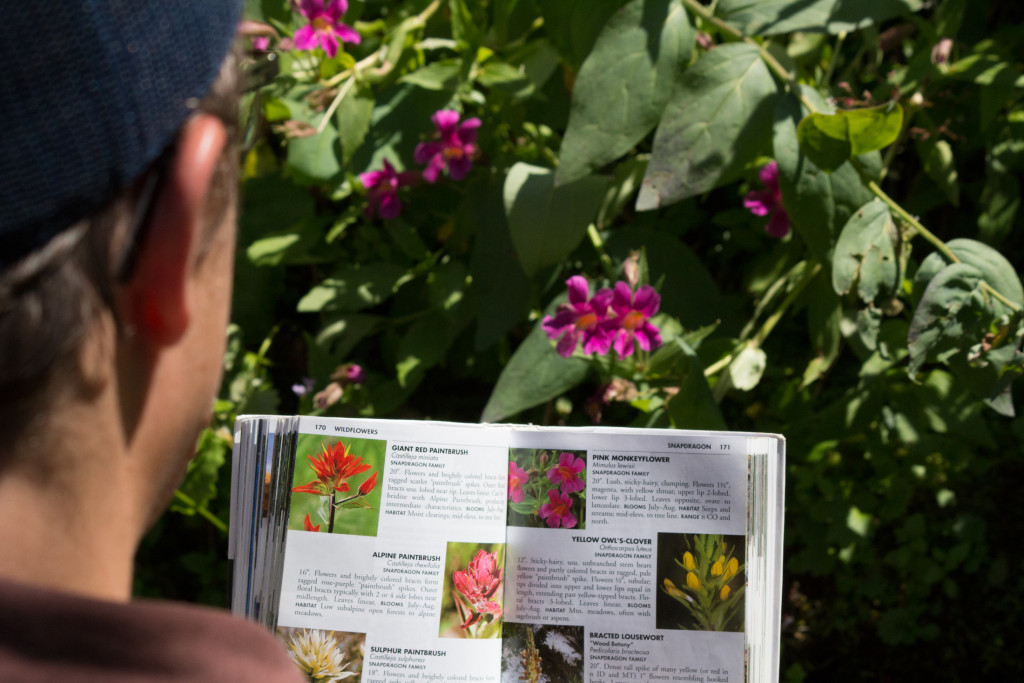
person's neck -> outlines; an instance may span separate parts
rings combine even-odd
[[[0,549],[0,578],[109,600],[126,601],[130,598],[134,555],[141,529],[134,500],[122,492],[133,490],[123,466],[123,451],[109,424],[93,415],[83,422],[83,416],[54,411],[60,421],[44,436],[20,440],[17,453],[7,453],[7,466],[0,470]],[[88,425],[77,432],[66,430],[65,425]]]

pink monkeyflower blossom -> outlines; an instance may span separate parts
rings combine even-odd
[[[550,502],[542,505],[537,513],[539,517],[546,520],[547,525],[552,528],[574,528],[578,521],[571,511],[572,500],[568,494],[560,492],[556,489],[551,489],[548,493]]]
[[[454,571],[452,577],[454,586],[468,601],[473,609],[462,625],[463,630],[479,620],[485,614],[490,614],[497,618],[502,615],[502,607],[498,601],[501,597],[500,593],[503,577],[503,570],[498,567],[497,554],[480,549],[468,565],[467,569]]]
[[[269,36],[256,36],[251,38],[251,42],[254,50],[264,52],[269,50],[270,40]]]
[[[661,346],[662,342],[659,329],[649,321],[658,310],[660,305],[660,297],[650,285],[641,285],[634,294],[626,282],[620,281],[616,283],[610,306],[617,316],[603,324],[614,331],[614,349],[619,356],[624,358],[632,355],[634,351],[634,342],[645,352]]]
[[[453,110],[438,110],[431,118],[438,132],[439,140],[419,143],[415,149],[414,158],[417,163],[426,164],[422,177],[429,183],[434,183],[443,169],[447,167],[449,177],[455,180],[462,180],[472,168],[472,159],[477,150],[476,144],[477,128],[482,124],[479,118],[469,118],[459,124],[460,114]]]
[[[523,485],[529,481],[529,473],[513,461],[509,461],[508,486],[508,499],[517,503],[522,502],[524,498]]]
[[[546,316],[542,321],[542,328],[549,338],[553,340],[560,337],[555,349],[562,356],[568,358],[573,354],[579,341],[583,340],[583,351],[588,354],[592,353],[607,354],[615,334],[601,324],[606,320],[612,297],[612,290],[602,289],[595,292],[593,298],[589,298],[589,285],[583,276],[572,276],[566,282],[568,293],[568,303],[560,304],[557,308],[554,316]]]
[[[359,178],[368,193],[368,204],[364,212],[367,217],[372,219],[377,212],[383,219],[394,219],[400,215],[402,206],[398,198],[398,188],[412,184],[415,180],[417,174],[413,172],[397,172],[386,158],[383,162],[383,170],[373,171],[360,174]]]
[[[361,43],[361,35],[351,27],[339,21],[348,9],[347,0],[301,0],[299,8],[301,13],[310,22],[294,33],[294,45],[298,50],[311,51],[318,46],[322,47],[328,56],[332,58],[336,56],[340,42]]]
[[[359,384],[364,382],[366,378],[364,369],[359,365],[355,363],[350,363],[345,370],[345,376],[348,381]]]
[[[574,493],[585,489],[585,481],[578,475],[585,470],[585,462],[583,458],[576,458],[572,453],[562,452],[559,457],[559,462],[548,471],[547,476],[550,481],[558,485],[563,494]]]
[[[773,161],[760,169],[759,176],[765,190],[753,190],[747,193],[744,199],[744,206],[752,213],[757,216],[770,216],[764,230],[770,235],[779,238],[785,237],[789,232],[789,220],[788,215],[782,203],[782,195],[779,187],[777,162]]]

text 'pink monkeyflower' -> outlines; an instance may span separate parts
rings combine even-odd
[[[497,618],[502,615],[502,607],[495,598],[501,599],[498,593],[501,587],[503,576],[503,570],[499,568],[496,554],[480,549],[468,565],[467,569],[454,571],[452,577],[455,588],[467,599],[473,610],[462,625],[463,630],[480,620],[483,614],[490,614]]]
[[[748,192],[744,199],[744,206],[752,213],[757,216],[770,216],[764,230],[770,235],[779,238],[785,237],[789,232],[789,221],[788,214],[783,206],[781,192],[779,187],[777,162],[773,161],[761,168],[759,175],[761,181],[765,188],[764,190]]]
[[[427,182],[434,183],[442,170],[447,167],[449,176],[454,180],[462,180],[472,168],[472,159],[477,150],[476,143],[477,129],[481,124],[480,118],[469,118],[459,124],[460,114],[453,110],[439,110],[431,118],[438,132],[439,140],[419,143],[415,150],[414,157],[417,163],[426,164],[422,175]]]
[[[634,351],[634,343],[647,352],[662,345],[659,329],[650,322],[650,318],[659,311],[660,297],[652,286],[641,285],[634,294],[627,283],[619,281],[615,286],[610,306],[617,316],[611,321],[615,324],[614,335],[614,347],[617,354],[623,358],[632,355]]]
[[[398,188],[409,185],[416,181],[417,174],[413,172],[397,172],[391,164],[385,159],[383,163],[383,170],[373,171],[360,174],[359,179],[368,192],[368,204],[365,210],[365,215],[371,219],[378,213],[383,219],[394,219],[400,215],[402,206],[398,197]]]
[[[538,515],[541,519],[545,519],[548,526],[554,528],[574,528],[578,521],[571,510],[572,500],[568,494],[562,493],[555,489],[551,489],[548,493],[550,502],[543,504],[538,511]]]
[[[566,282],[568,293],[568,303],[560,304],[557,308],[554,316],[546,316],[542,321],[542,328],[550,339],[559,339],[555,349],[562,357],[570,357],[576,349],[578,342],[582,339],[584,353],[606,354],[611,346],[613,334],[602,325],[607,317],[612,297],[612,291],[604,288],[596,292],[593,298],[589,298],[589,286],[584,276],[572,276]]]
[[[508,486],[508,499],[514,502],[523,502],[524,496],[523,485],[527,483],[529,479],[529,473],[513,461],[509,461]]]
[[[361,35],[351,27],[339,21],[348,9],[347,0],[301,0],[299,10],[309,23],[295,32],[294,39],[295,47],[300,50],[310,51],[320,45],[331,59],[336,56],[340,42],[361,43]]]
[[[585,462],[583,458],[576,458],[572,453],[564,452],[560,454],[558,464],[551,468],[547,474],[549,480],[559,486],[562,493],[567,494],[582,491],[585,487],[585,481],[578,475],[585,470]]]

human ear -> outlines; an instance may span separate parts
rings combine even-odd
[[[148,225],[143,227],[137,251],[137,265],[125,286],[125,322],[134,327],[141,338],[157,347],[173,345],[182,337],[188,328],[191,316],[188,294],[190,275],[194,267],[194,247],[200,236],[206,200],[218,161],[227,141],[227,134],[223,123],[211,114],[199,113],[192,116],[180,130],[173,158],[161,181]]]

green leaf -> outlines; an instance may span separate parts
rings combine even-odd
[[[541,500],[534,498],[530,498],[518,503],[514,502],[510,502],[508,505],[516,513],[524,515],[532,515],[537,514],[541,505]]]
[[[399,80],[400,83],[405,83],[414,85],[424,89],[437,91],[452,90],[456,88],[462,67],[460,60],[450,59],[431,63],[421,68],[403,75]]]
[[[578,67],[590,52],[602,28],[612,15],[624,5],[627,0],[538,0],[538,4],[548,37],[573,69]]]
[[[289,141],[287,147],[287,158],[289,167],[301,177],[316,182],[325,182],[341,173],[342,149],[337,129],[332,125],[327,125],[322,132],[311,136],[294,138]]]
[[[920,0],[813,0],[720,0],[716,7],[716,15],[748,35],[776,35],[801,31],[814,32],[826,31],[833,34],[851,31],[884,21],[893,17],[919,10],[924,3]]]
[[[195,508],[183,505],[179,500],[171,505],[171,509],[188,514],[194,514],[198,509],[207,507],[208,503],[216,496],[216,485],[219,473],[225,462],[230,446],[230,441],[210,428],[205,428],[200,436],[195,457],[189,462],[185,479],[179,489],[195,503]]]
[[[856,210],[870,200],[872,196],[851,163],[844,163],[831,173],[823,171],[801,152],[798,142],[797,125],[804,115],[799,101],[792,95],[788,94],[780,97],[775,113],[773,149],[779,172],[779,183],[784,206],[790,218],[791,229],[805,241],[818,261],[828,262],[839,230]],[[821,111],[830,111],[830,105],[817,91],[804,87],[801,92]],[[870,175],[875,175],[882,164],[878,152],[863,156],[860,160]]]
[[[914,377],[926,361],[945,361],[962,348],[969,345],[965,343],[971,326],[970,316],[962,314],[972,307],[972,298],[980,296],[978,287],[983,275],[979,269],[967,263],[956,263],[945,267],[931,280],[914,314],[908,335],[909,363],[909,373]]]
[[[584,380],[589,371],[589,363],[581,358],[563,358],[557,352],[538,321],[534,328],[518,348],[502,371],[481,416],[481,422],[498,422],[561,395]]]
[[[520,263],[528,277],[540,269],[558,263],[577,247],[601,205],[608,182],[604,177],[590,176],[556,187],[552,170],[517,162],[508,172],[503,189],[505,210],[513,243],[519,256]]]
[[[870,304],[882,297],[891,296],[897,287],[898,267],[896,250],[899,237],[887,205],[880,201],[874,200],[864,206],[850,218],[840,235],[834,253],[832,274],[833,288],[840,295],[850,292],[856,283],[860,300]]]
[[[335,117],[337,123],[342,152],[342,163],[348,165],[357,149],[361,146],[369,130],[375,102],[372,91],[364,85],[356,84],[340,102]]]
[[[686,361],[682,379],[678,393],[668,401],[668,412],[673,427],[679,429],[713,429],[717,430],[728,429],[719,408],[715,401],[704,375],[704,367],[696,353],[678,337],[674,342],[681,350]]]
[[[998,245],[1011,233],[1021,204],[1020,193],[1020,183],[1016,174],[990,171],[986,178],[979,204],[984,208],[978,218],[979,236],[989,244]]]
[[[451,323],[445,316],[438,314],[428,314],[415,322],[406,330],[399,345],[396,366],[398,383],[404,388],[418,384],[427,370],[444,360],[445,355],[451,343]]]
[[[298,312],[318,312],[328,310],[354,311],[376,305],[388,298],[404,283],[408,276],[406,269],[390,263],[375,263],[366,265],[356,264],[340,268],[335,275],[312,288],[299,302],[297,308]]]
[[[964,238],[948,241],[947,246],[961,261],[976,268],[989,285],[1019,306],[1024,302],[1024,288],[1012,264],[997,250],[980,242]],[[941,254],[934,252],[922,261],[914,280],[914,294],[925,291],[925,287],[947,266],[947,262]],[[992,311],[994,317],[1011,314],[1012,310],[1001,303],[992,299]]]
[[[819,167],[827,171],[833,171],[850,158],[881,149],[892,143],[898,138],[902,128],[903,112],[899,104],[891,103],[876,107],[839,111],[833,114],[813,113],[800,122],[797,132],[801,150]]]
[[[655,135],[653,151],[636,204],[637,211],[650,210],[705,192],[740,176],[747,165],[768,151],[771,134],[773,99],[777,88],[756,47],[743,43],[721,45],[706,53],[684,74],[681,86],[675,91],[666,107]]]
[[[628,152],[657,125],[671,92],[686,66],[695,40],[695,32],[679,0],[633,0],[609,20],[581,68],[573,89],[569,123],[562,143],[556,180],[560,184],[583,177]]]
[[[742,391],[749,391],[757,386],[765,370],[767,362],[767,357],[764,350],[751,344],[747,344],[728,366],[729,377],[732,386]]]
[[[958,176],[952,149],[948,142],[934,136],[914,142],[925,172],[931,180],[935,182],[942,191],[946,198],[954,207],[959,206],[959,189]],[[987,204],[983,201],[983,205]]]

